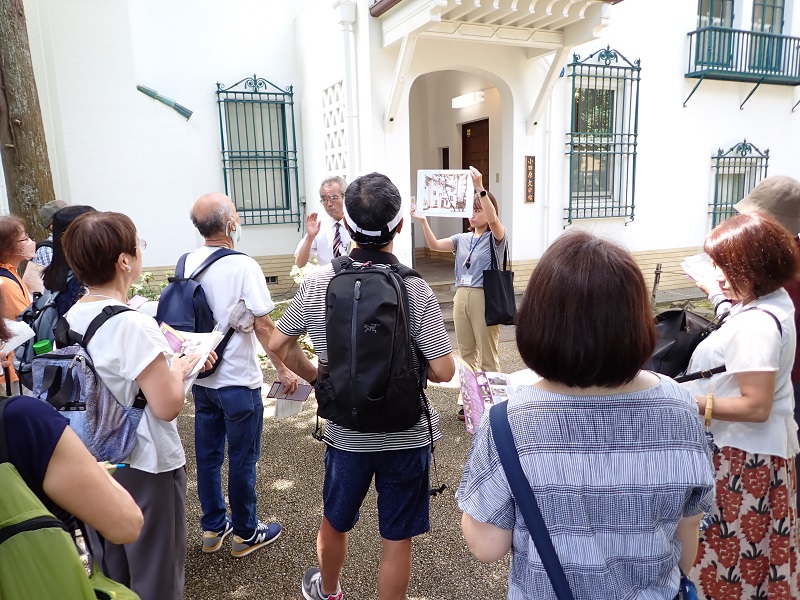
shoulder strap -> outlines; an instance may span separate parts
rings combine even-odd
[[[13,275],[11,271],[3,267],[0,267],[0,277],[2,277],[15,281],[22,291],[25,292],[23,285],[19,279]]]
[[[413,276],[421,278],[423,277],[415,270],[402,264],[397,264],[392,267],[398,274],[403,279]]]
[[[243,253],[227,248],[220,248],[211,254],[189,277],[190,279],[194,279],[215,262],[224,257],[232,255],[239,255]],[[185,261],[186,254],[179,261],[179,266],[184,267],[184,268],[181,268],[181,277],[185,276],[184,275]],[[176,267],[176,276],[178,276],[177,269]]]
[[[4,412],[9,399],[10,398],[5,398],[0,401],[0,463],[9,462],[8,450],[7,446],[5,425],[4,418]]]
[[[335,275],[353,265],[353,260],[348,256],[335,257],[331,262]]]
[[[86,348],[89,342],[93,337],[97,331],[106,321],[115,316],[124,312],[133,310],[127,306],[117,305],[104,306],[101,313],[92,320],[87,328],[86,332],[79,343],[82,347]]]
[[[53,250],[54,244],[52,240],[42,240],[36,244],[36,248],[37,252],[40,248],[45,247],[47,247]]]
[[[556,594],[557,600],[574,600],[569,584],[542,517],[535,497],[521,467],[507,415],[508,401],[493,405],[490,410],[490,426],[501,463],[517,505],[520,510],[531,537]]]
[[[176,266],[175,273],[175,278],[183,278],[185,271],[185,264],[188,254],[187,252],[180,257]]]
[[[683,383],[697,380],[698,379],[706,379],[710,378],[714,375],[725,372],[727,370],[725,365],[721,365],[716,367],[709,369],[686,374],[683,376],[674,378],[677,383]],[[777,326],[779,334],[782,336],[782,327],[778,318],[771,312],[758,306],[745,309],[739,314],[752,310],[759,310],[771,316]],[[729,312],[723,313],[721,321],[712,330],[719,328],[724,320],[729,316]]]

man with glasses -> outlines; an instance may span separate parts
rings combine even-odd
[[[294,254],[295,258],[295,264],[299,267],[304,267],[311,256],[316,256],[318,264],[322,266],[329,264],[333,258],[349,254],[351,239],[343,221],[343,202],[347,187],[345,180],[338,176],[331,176],[322,181],[320,189],[320,202],[333,223],[324,223],[318,219],[318,212],[310,213],[306,219],[306,234],[299,244]]]

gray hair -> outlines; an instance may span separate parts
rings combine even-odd
[[[333,176],[329,176],[324,179],[323,180],[320,185],[320,190],[326,185],[337,183],[340,188],[342,196],[345,196],[348,185],[344,178],[335,175]]]
[[[207,238],[215,234],[224,233],[227,221],[232,217],[231,206],[224,204],[219,204],[213,208],[205,218],[201,220],[197,219],[193,212],[190,212],[191,221],[203,238]]]

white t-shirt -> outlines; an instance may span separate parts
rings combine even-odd
[[[734,397],[742,395],[734,374],[743,372],[777,372],[773,406],[767,421],[763,423],[713,420],[711,428],[717,446],[735,447],[750,452],[790,458],[799,452],[797,429],[793,416],[794,403],[791,373],[795,355],[796,339],[793,302],[783,288],[744,305],[734,305],[722,326],[696,347],[686,373],[712,368],[725,364],[727,371],[708,378],[681,384],[693,394],[702,395],[712,392],[718,397]],[[764,311],[768,311],[780,321],[782,332],[779,331],[774,319]],[[761,310],[747,310],[758,306]]]
[[[131,406],[140,388],[135,380],[154,359],[164,352],[169,359],[173,353],[153,318],[135,311],[129,311],[113,317],[101,327],[90,341],[87,349],[95,366],[98,375],[118,401],[127,406]],[[159,473],[171,471],[185,465],[185,455],[175,420],[167,422],[155,417],[149,405],[145,409],[136,433],[137,439],[136,445],[128,461],[133,468],[150,473]],[[72,330],[83,335],[93,319],[108,305],[122,305],[118,301],[110,299],[96,302],[78,302],[65,315]]]
[[[336,227],[336,223],[327,225],[323,222],[320,231],[313,240],[309,256],[316,256],[318,264],[321,266],[329,265],[333,257],[333,243]],[[345,254],[349,253],[349,249],[351,244],[351,238],[343,220],[337,221],[340,226],[339,231],[342,245],[345,251]],[[307,237],[307,233],[299,243],[294,253],[295,258]]]
[[[231,313],[239,301],[243,300],[247,308],[257,317],[269,314],[274,307],[262,269],[255,260],[243,254],[227,256],[210,265],[197,279],[202,286],[204,294],[216,320],[223,332],[227,331]],[[194,384],[215,389],[232,386],[244,386],[254,390],[263,384],[263,376],[257,357],[257,341],[254,333],[234,333],[225,349],[221,362],[214,374],[206,378],[198,378]],[[187,257],[185,265],[185,276],[191,275],[218,247],[202,246]]]

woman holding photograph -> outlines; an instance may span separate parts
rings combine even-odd
[[[474,167],[470,167],[475,192],[473,212],[468,232],[441,239],[436,238],[425,216],[418,214],[413,207],[410,216],[420,221],[428,247],[432,250],[455,253],[455,270],[456,290],[453,309],[455,329],[460,356],[473,370],[500,371],[498,348],[499,336],[499,325],[487,326],[485,319],[485,302],[483,288],[483,271],[491,269],[491,252],[495,253],[496,263],[500,265],[507,246],[506,229],[499,220],[497,199],[482,185],[482,174]],[[459,412],[459,419],[464,420],[463,408]]]

